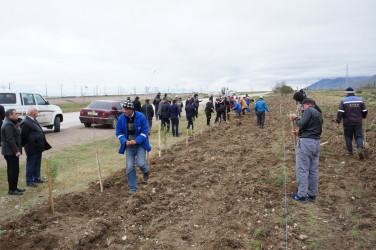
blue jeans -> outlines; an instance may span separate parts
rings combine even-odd
[[[137,144],[137,145],[132,146],[128,146],[126,149],[127,172],[127,180],[131,190],[137,190],[137,178],[135,166],[135,159],[137,155],[137,165],[143,173],[147,173],[149,171],[147,166],[146,165],[146,151],[142,146]]]
[[[38,153],[40,154],[36,154],[28,155],[26,161],[27,159],[26,166],[26,183],[29,184],[30,184],[36,181],[41,180],[40,169],[41,165],[42,153]]]

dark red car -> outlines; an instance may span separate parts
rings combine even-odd
[[[79,118],[81,123],[85,124],[85,127],[89,127],[93,124],[101,124],[108,125],[113,128],[116,128],[117,120],[119,116],[123,113],[122,102],[118,101],[104,100],[99,100],[91,103],[87,108],[81,109]]]

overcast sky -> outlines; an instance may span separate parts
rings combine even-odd
[[[269,90],[278,82],[285,81],[292,86],[303,87],[322,78],[346,77],[346,65],[349,65],[349,76],[371,76],[376,74],[376,0],[316,0],[312,1],[298,0],[253,1],[221,0],[160,1],[92,0],[25,0],[9,1],[1,0],[0,8],[0,88],[12,89],[22,91],[35,91],[50,95],[66,95],[81,94],[81,86],[85,94],[104,94],[143,92],[147,86],[152,91],[218,91],[224,86],[237,90]]]

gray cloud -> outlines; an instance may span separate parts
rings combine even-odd
[[[73,94],[75,85],[77,95],[81,86],[88,86],[91,95],[97,85],[101,92],[116,93],[120,88],[126,92],[143,91],[146,86],[163,91],[175,89],[215,91],[225,86],[238,90],[268,90],[277,82],[284,81],[299,86],[327,77],[345,76],[345,65],[349,64],[349,76],[375,75],[376,35],[372,28],[376,26],[376,18],[373,12],[376,2],[370,0],[350,1],[291,1],[87,1],[25,1],[8,1],[0,5],[0,86],[8,86],[8,82],[12,82],[12,87],[25,91],[37,90],[44,93],[46,84],[50,94],[59,95],[62,83],[65,94]]]

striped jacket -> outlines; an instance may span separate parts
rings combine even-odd
[[[346,125],[362,125],[362,118],[366,118],[368,111],[364,102],[362,98],[352,95],[350,96],[345,97],[347,98],[342,99],[339,105],[336,122],[340,123],[343,118],[343,124]]]

